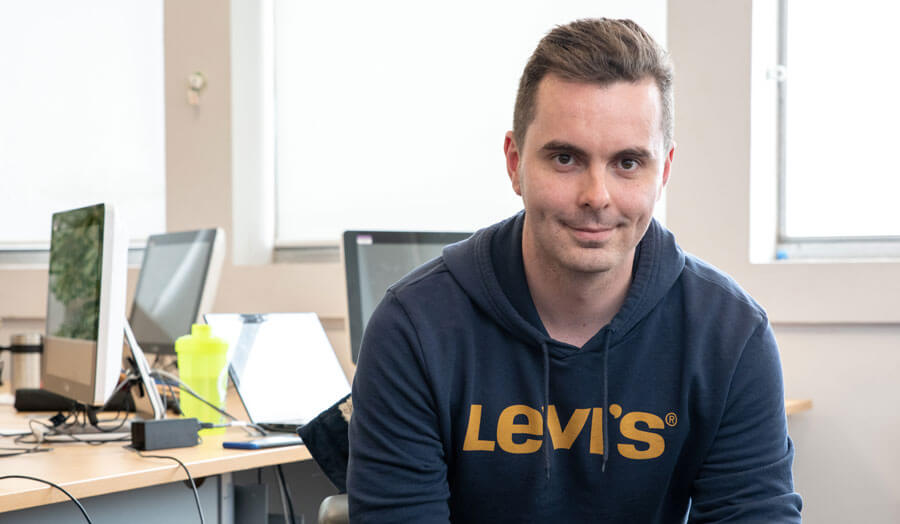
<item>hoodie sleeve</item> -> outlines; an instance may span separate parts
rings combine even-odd
[[[694,483],[689,522],[745,522],[800,523],[801,497],[794,492],[792,477],[793,446],[787,431],[781,367],[776,343],[768,321],[764,319],[746,343],[734,373],[718,432]]]
[[[405,311],[390,290],[370,319],[364,337],[352,389],[354,408],[349,430],[350,447],[347,484],[351,522],[358,523],[392,522],[447,523],[449,518],[447,470],[432,391],[429,384],[418,337]]]

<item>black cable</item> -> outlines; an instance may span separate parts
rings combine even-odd
[[[43,435],[48,432],[43,431],[39,432],[35,430],[34,425],[42,426],[51,432],[54,431],[54,427],[39,420],[35,419],[29,419],[28,423],[31,434],[21,435],[14,439],[14,443],[19,444],[34,444],[33,449],[38,450],[43,440]],[[29,437],[33,437],[34,441],[25,441]],[[39,434],[41,438],[38,438]]]
[[[205,520],[199,498],[199,496],[196,484],[190,472],[184,463],[179,459],[173,456],[155,455],[147,455],[136,449],[129,446],[128,447],[136,452],[140,456],[146,458],[157,458],[173,460],[179,464],[186,474],[193,490],[194,497],[200,518],[201,524],[205,524]]]
[[[92,445],[101,445],[108,442],[129,440],[129,438],[123,438],[115,440],[103,439],[79,438],[78,429],[83,429],[89,425],[95,428],[101,433],[112,433],[121,429],[128,420],[128,413],[119,421],[123,412],[121,409],[117,411],[115,417],[111,419],[102,420],[98,422],[120,422],[115,427],[103,427],[96,423],[97,419],[94,408],[76,402],[61,420],[54,420],[54,418],[62,416],[62,411],[55,417],[51,419],[52,426],[40,421],[33,419],[29,422],[29,426],[34,422],[50,430],[41,433],[53,436],[67,436],[73,441],[85,443]],[[122,381],[118,383],[109,400],[128,384],[132,377],[127,377]],[[23,437],[19,437],[16,442],[24,442]],[[42,439],[34,439],[39,446]],[[37,434],[32,426],[32,434]],[[103,409],[106,405],[98,409]]]
[[[180,388],[216,411],[232,420],[238,421],[238,418],[230,414],[193,391],[190,387],[178,378],[163,370],[151,370],[151,375],[156,374],[167,379],[176,381]]]
[[[102,420],[96,418],[96,416],[92,417],[89,424],[99,431],[109,433],[119,431],[126,423],[130,415],[128,412],[124,412],[125,414],[121,421],[119,419],[123,412],[122,410],[118,410],[114,418]],[[105,427],[100,425],[99,423],[114,423],[118,421],[120,422],[116,426],[109,426]]]
[[[267,431],[255,423],[244,423],[234,416],[220,408],[198,394],[177,377],[163,370],[151,370],[151,375],[155,374],[165,379],[175,381],[179,386],[179,388],[231,420],[241,424],[231,424],[229,425],[248,426],[256,430],[263,436],[269,435]]]
[[[125,374],[125,376],[116,386],[113,391],[109,396],[104,405],[100,407],[97,411],[103,411],[119,392],[121,390],[126,387],[130,388],[132,386],[136,376],[129,374]],[[118,419],[118,414],[122,411],[120,407],[117,411],[116,419]],[[85,410],[89,409],[88,406],[85,406]],[[124,373],[124,370],[120,371]]]
[[[277,464],[276,467],[280,482],[284,491],[284,496],[286,497],[290,513],[291,523],[295,524],[296,520],[290,492],[287,486],[287,483],[284,476],[281,464]]]
[[[170,381],[166,381],[166,385],[169,393],[169,397],[171,397],[173,404],[176,409],[178,414],[181,414],[180,400],[176,396],[174,391],[173,386]]]
[[[89,436],[82,437],[79,435],[90,435],[90,433],[78,433],[79,429],[84,429],[89,425],[97,429],[98,433],[113,433],[122,428],[128,419],[128,416],[122,419],[118,426],[114,427],[103,427],[90,421],[87,413],[83,411],[76,411],[68,416],[64,422],[54,427],[48,428],[52,431],[46,433],[51,436],[66,436],[74,442],[79,442],[97,446],[113,442],[123,442],[130,441],[130,435],[126,435],[116,439],[106,439],[92,438]],[[74,418],[73,422],[68,422],[68,418]],[[40,423],[46,427],[48,425]]]
[[[134,377],[126,375],[126,378],[118,383],[106,404],[102,407],[97,409],[83,404],[75,403],[61,420],[51,420],[52,426],[33,419],[29,422],[33,434],[38,435],[31,426],[33,421],[49,430],[41,433],[53,436],[68,436],[72,441],[85,443],[91,445],[101,445],[110,442],[128,441],[131,437],[125,437],[113,440],[105,439],[80,438],[78,431],[85,428],[89,425],[101,433],[114,433],[120,430],[127,423],[129,415],[126,411],[122,418],[123,411],[118,409],[113,419],[98,420],[95,413],[104,409],[116,394],[131,383]],[[101,426],[98,422],[108,422],[113,423],[118,422],[116,426]],[[24,437],[19,437],[16,442],[31,443],[23,441]],[[37,445],[41,444],[42,438],[34,440]]]
[[[72,495],[66,490],[60,486],[52,482],[42,479],[24,475],[17,475],[8,475],[0,476],[0,480],[15,478],[30,480],[46,484],[51,486],[61,491],[75,503],[88,523],[93,524],[93,523],[82,504]]]
[[[18,456],[26,454],[51,451],[52,448],[42,448],[36,447],[24,448],[4,447],[0,447],[0,458],[4,458],[9,457]]]

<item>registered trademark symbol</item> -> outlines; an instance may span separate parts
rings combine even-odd
[[[673,412],[671,412],[667,414],[665,418],[665,422],[668,426],[673,427],[677,425],[678,421],[677,415]]]

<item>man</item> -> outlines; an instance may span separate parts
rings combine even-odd
[[[523,197],[525,211],[444,250],[443,255],[392,286],[368,323],[353,387],[355,412],[351,420],[348,483],[351,519],[360,522],[679,522],[800,522],[801,498],[792,490],[792,445],[787,433],[778,351],[764,311],[726,275],[680,250],[671,234],[652,219],[653,208],[669,178],[673,155],[672,69],[666,53],[633,21],[583,20],[554,29],[541,41],[523,72],[515,108],[514,129],[504,140],[507,168],[515,192]]]

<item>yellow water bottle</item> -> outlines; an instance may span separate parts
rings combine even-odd
[[[196,393],[220,409],[224,409],[227,389],[227,356],[228,344],[223,339],[212,336],[210,326],[205,324],[193,324],[191,334],[179,337],[175,343],[180,379]],[[195,417],[201,422],[220,424],[225,422],[225,416],[183,390],[180,395],[180,406],[184,417]],[[200,435],[224,434],[225,427],[201,430]]]

